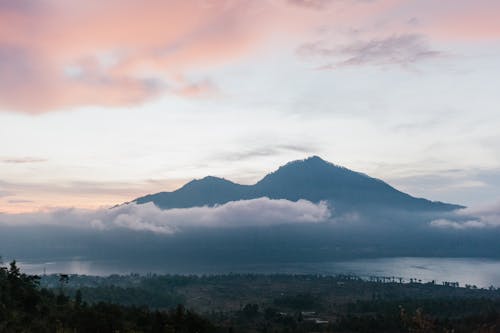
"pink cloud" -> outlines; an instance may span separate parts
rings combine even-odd
[[[25,6],[0,6],[0,107],[34,113],[82,105],[126,105],[138,103],[167,92],[193,95],[207,89],[209,85],[202,83],[169,89],[171,77],[188,69],[202,68],[246,54],[267,33],[253,23],[261,19],[268,23],[273,7],[269,5],[269,10],[253,10],[253,2],[245,1],[224,2],[186,1],[105,1],[77,1],[65,2],[46,0],[38,3],[38,10],[28,10]]]
[[[422,34],[430,38],[462,38],[475,39],[500,37],[500,24],[496,17],[500,5],[493,0],[432,2],[428,1],[365,0],[321,1],[271,0],[261,1],[239,0],[197,0],[193,1],[127,0],[94,1],[22,0],[16,2],[0,0],[0,109],[27,112],[33,114],[85,105],[121,106],[138,104],[166,93],[179,94],[188,98],[202,95],[217,83],[208,80],[204,82],[187,85],[179,83],[175,78],[181,75],[251,55],[272,41],[278,48],[289,42],[296,46],[305,42],[317,30],[324,27],[334,31],[359,28],[370,33],[364,39],[383,39],[397,30],[398,34]],[[419,24],[402,24],[411,19]]]

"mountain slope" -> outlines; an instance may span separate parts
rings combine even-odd
[[[176,191],[170,192],[162,192],[138,198],[133,201],[139,204],[150,202],[154,203],[159,207],[164,209],[171,208],[182,208],[220,204],[230,201],[253,198],[250,194],[250,186],[242,185],[217,177],[208,176],[202,179],[191,181]]]
[[[161,192],[136,199],[132,202],[140,204],[151,202],[163,209],[174,208],[183,208],[207,205],[211,206],[232,201],[262,197],[293,200],[305,199],[315,202],[325,200],[345,206],[378,206],[409,210],[445,211],[463,208],[463,206],[431,201],[425,199],[413,197],[394,188],[380,180],[327,162],[316,156],[303,160],[293,161],[281,167],[276,171],[267,175],[254,185],[240,185],[221,178],[213,177],[206,177],[200,180],[193,180],[174,192]]]

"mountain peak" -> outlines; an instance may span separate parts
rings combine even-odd
[[[344,167],[327,161],[316,155],[313,155],[304,159],[303,159],[291,161],[280,167],[277,171],[280,169],[290,167],[314,167],[331,168],[335,168],[347,170],[351,171],[350,170]]]
[[[185,184],[180,190],[187,188],[200,187],[212,187],[236,185],[236,184],[226,179],[219,177],[211,176],[207,176],[200,179],[195,179]]]
[[[291,164],[319,164],[334,165],[331,163],[326,161],[320,157],[316,155],[312,155],[304,159],[299,160],[295,160],[287,163],[285,166]]]
[[[312,155],[303,160],[304,162],[315,163],[321,162],[322,163],[330,163],[324,160],[320,157],[316,155]]]
[[[267,197],[273,199],[285,199],[294,201],[305,199],[314,202],[326,200],[337,205],[341,204],[352,206],[368,205],[372,207],[379,206],[391,207],[410,210],[439,210],[443,211],[464,208],[461,206],[431,201],[424,199],[416,198],[399,191],[383,181],[326,161],[318,156],[314,155],[305,159],[292,161],[280,167],[275,171],[267,175],[254,185],[241,185],[219,177],[209,176],[191,181],[179,189],[173,192],[163,192],[136,199],[136,203],[154,202],[159,208],[179,208],[221,204],[231,201],[251,199],[261,197]]]
[[[230,181],[220,177],[212,176],[208,175],[210,176],[206,176],[200,179],[195,179],[192,181],[190,182],[197,182],[214,183],[225,183],[230,182]]]
[[[316,178],[320,183],[324,181],[324,176],[336,174],[339,177],[348,177],[357,176],[366,177],[366,175],[350,170],[344,167],[324,160],[316,155],[314,155],[304,159],[292,161],[280,167],[275,171],[265,176],[259,183],[265,183],[273,180],[275,181],[280,178],[288,182],[295,182],[299,179],[309,182]]]

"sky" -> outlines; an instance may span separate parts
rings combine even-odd
[[[500,2],[496,0],[243,0],[84,0],[0,0],[0,205],[0,213],[21,213],[43,211],[64,207],[91,209],[111,206],[150,193],[176,189],[191,179],[214,175],[249,185],[288,161],[318,155],[331,162],[380,178],[413,195],[471,206],[500,201],[500,97],[497,86],[500,69]]]

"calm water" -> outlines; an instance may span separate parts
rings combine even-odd
[[[487,287],[491,286],[500,287],[500,260],[469,258],[381,258],[379,259],[368,259],[339,262],[270,264],[260,265],[203,266],[190,267],[156,266],[152,265],[144,266],[118,262],[77,260],[41,263],[31,263],[23,262],[19,264],[25,272],[33,274],[49,274],[56,273],[100,275],[139,273],[203,274],[231,273],[269,273],[322,274],[326,275],[335,274],[352,274],[366,278],[371,276],[400,277],[408,281],[411,277],[427,282],[434,280],[439,283],[443,281],[459,282],[461,286],[471,284],[481,287]]]

